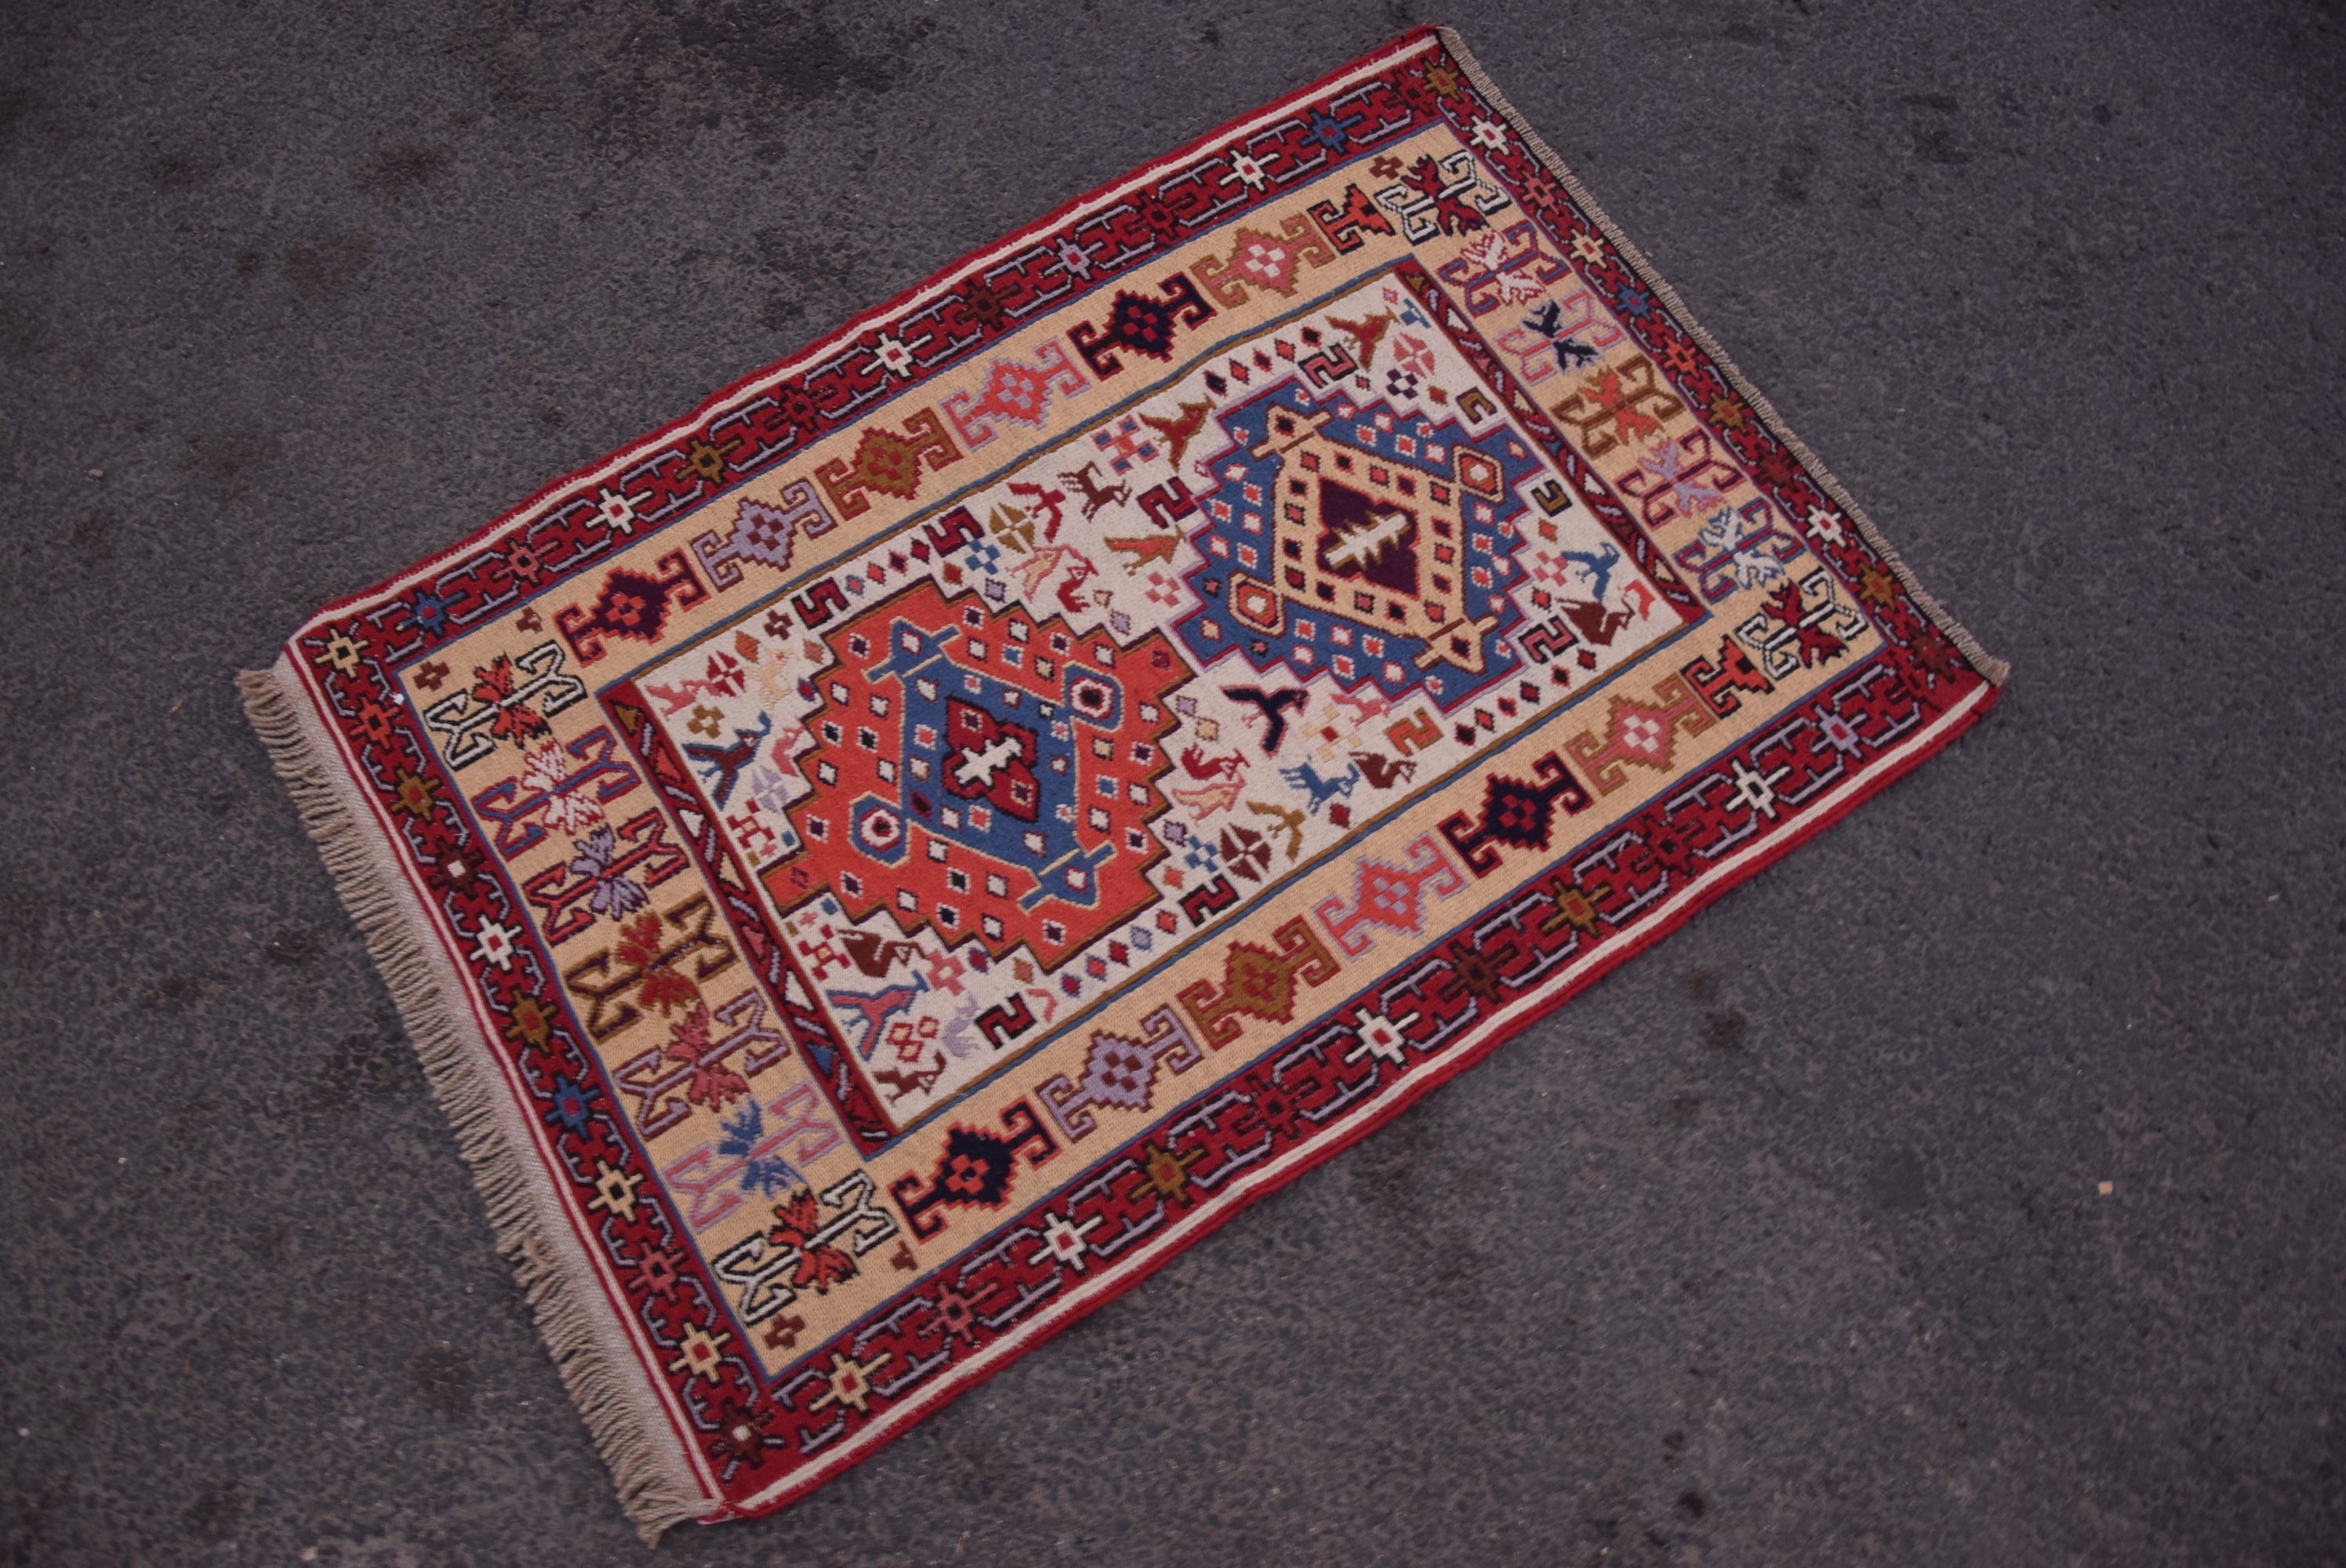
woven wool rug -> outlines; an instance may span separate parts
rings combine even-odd
[[[382,965],[629,1512],[642,1529],[769,1512],[807,1492],[1384,1119],[1954,738],[1990,707],[2004,669],[1954,625],[1446,31],[1422,29],[984,249],[629,449],[551,486],[457,547],[313,617],[245,688],[250,709]]]

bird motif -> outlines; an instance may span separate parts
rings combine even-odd
[[[1107,548],[1131,558],[1124,564],[1127,574],[1137,573],[1140,565],[1151,562],[1170,563],[1182,541],[1176,533],[1135,538],[1126,537],[1108,537],[1104,541]]]
[[[1357,347],[1361,365],[1363,370],[1371,367],[1376,348],[1395,320],[1394,313],[1389,311],[1367,316],[1363,321],[1354,321],[1331,316],[1328,323],[1352,339]]]
[[[889,986],[869,993],[826,989],[823,996],[842,1023],[851,1018],[861,1022],[864,1030],[857,1049],[860,1056],[868,1062],[882,1037],[886,1023],[896,1014],[910,1008],[928,988],[925,978],[916,976],[912,983]]]
[[[755,759],[760,743],[771,732],[772,716],[761,713],[756,730],[736,728],[734,743],[722,747],[703,743],[688,743],[682,749],[696,766],[705,769],[713,805],[725,807],[740,774]]]
[[[1042,537],[1046,543],[1055,540],[1063,519],[1062,508],[1067,498],[1064,492],[1038,484],[1014,481],[1007,487],[1011,494],[1026,497],[1033,504],[1028,518],[1039,517],[1043,524]]]
[[[1601,546],[1601,551],[1562,551],[1562,559],[1582,565],[1590,575],[1592,596],[1600,602],[1606,597],[1612,575],[1620,559],[1619,551],[1609,543]]]
[[[1096,566],[1090,558],[1078,552],[1071,552],[1074,556],[1067,577],[1062,582],[1056,592],[1057,600],[1071,615],[1083,613],[1086,606],[1076,596],[1076,588],[1096,573]]]
[[[1356,724],[1365,724],[1379,715],[1390,711],[1391,704],[1372,687],[1365,696],[1339,690],[1330,695],[1331,705],[1347,708],[1354,713]]]
[[[1178,472],[1188,445],[1202,427],[1212,408],[1211,401],[1191,402],[1178,404],[1180,418],[1166,419],[1144,413],[1138,416],[1142,422],[1157,431],[1167,442],[1169,451],[1169,460]]]
[[[732,1116],[720,1118],[718,1154],[744,1161],[737,1178],[740,1190],[770,1196],[790,1186],[802,1185],[804,1179],[787,1160],[770,1153],[759,1153],[769,1143],[763,1113],[754,1098],[748,1100]]]
[[[1246,803],[1250,812],[1274,820],[1288,835],[1286,857],[1290,865],[1300,858],[1307,813],[1302,810],[1286,809],[1262,802],[1250,800]]]
[[[841,945],[861,972],[876,979],[885,978],[898,959],[909,963],[917,963],[923,955],[921,947],[915,942],[886,939],[874,932],[851,931],[842,937]]]
[[[1534,315],[1524,319],[1522,326],[1548,340],[1556,355],[1558,369],[1564,370],[1596,361],[1599,356],[1596,351],[1567,333],[1561,321],[1562,309],[1560,302],[1549,300],[1537,307]]]
[[[1233,779],[1208,784],[1194,789],[1168,788],[1166,794],[1188,810],[1194,820],[1202,820],[1218,810],[1226,810],[1234,806],[1243,788],[1242,783]]]
[[[1261,714],[1267,723],[1261,745],[1266,755],[1275,755],[1287,731],[1287,711],[1293,708],[1299,715],[1309,698],[1301,688],[1290,688],[1270,693],[1254,687],[1222,687],[1222,694],[1237,701],[1250,705]]]
[[[1020,582],[1021,596],[1031,602],[1044,583],[1069,557],[1082,560],[1072,546],[1054,545],[1035,550],[1015,567]]]

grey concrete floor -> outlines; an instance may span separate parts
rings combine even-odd
[[[2345,25],[2336,6],[2025,0],[1933,7],[1790,4],[1479,5],[1452,15],[1513,96],[1966,621],[2019,671],[2000,709],[1951,751],[1479,1068],[848,1476],[773,1520],[675,1534],[656,1560],[693,1563],[2300,1563],[2346,1560],[2341,1005],[2346,980],[2341,394]],[[0,17],[0,1556],[11,1563],[608,1564],[645,1561],[534,1331],[383,993],[230,689],[308,610],[454,540],[522,495],[1047,207],[1345,60],[1413,19],[1402,5],[1248,3],[757,5],[740,0],[12,5]]]

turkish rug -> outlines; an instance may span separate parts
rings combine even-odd
[[[245,687],[250,709],[373,947],[629,1512],[644,1530],[773,1511],[823,1482],[1382,1121],[1958,735],[1989,708],[2004,670],[1949,618],[1447,32],[1423,28],[983,249],[645,440],[541,492],[458,546],[313,617]]]

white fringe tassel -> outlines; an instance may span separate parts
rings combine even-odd
[[[429,934],[426,915],[379,841],[377,832],[313,714],[288,657],[271,669],[242,672],[238,680],[244,704],[387,985],[486,1206],[501,1249],[509,1257],[562,1376],[614,1478],[623,1509],[648,1543],[676,1524],[708,1514],[719,1505],[696,1479],[589,1263],[555,1207],[560,1200],[527,1138],[453,971]]]

